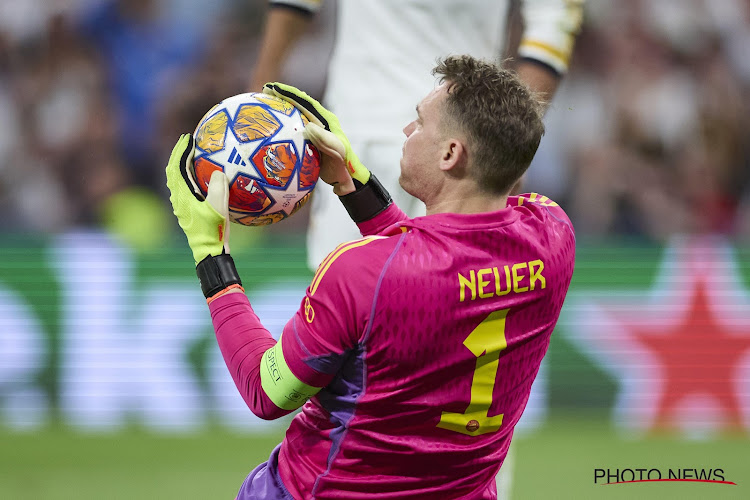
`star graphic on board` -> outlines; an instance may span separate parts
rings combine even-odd
[[[678,427],[691,432],[729,428],[750,428],[750,296],[739,279],[731,247],[716,239],[678,240],[667,250],[656,285],[647,294],[637,293],[579,294],[570,304],[571,335],[579,346],[618,380],[620,388],[615,414],[619,423],[632,429],[642,429]]]
[[[656,426],[664,427],[669,425],[669,419],[678,414],[681,401],[693,395],[700,397],[707,395],[713,398],[728,420],[728,425],[741,428],[739,392],[734,389],[734,372],[750,346],[750,329],[746,330],[747,336],[735,335],[718,320],[709,299],[709,284],[704,280],[693,282],[687,315],[665,330],[633,325],[630,333],[658,358],[664,370],[664,386],[658,401]],[[629,321],[623,319],[623,324],[627,326]]]

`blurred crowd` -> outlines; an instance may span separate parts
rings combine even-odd
[[[634,235],[661,242],[674,233],[721,233],[743,238],[750,236],[750,191],[748,187],[750,161],[750,62],[745,54],[750,45],[750,3],[746,0],[589,0],[585,26],[578,40],[570,73],[554,103],[538,171],[530,171],[563,201],[580,235]]]
[[[55,233],[81,226],[103,226],[119,233],[135,245],[147,246],[172,229],[162,168],[179,133],[193,130],[203,114],[220,99],[246,90],[260,38],[266,6],[263,0],[0,0],[0,225],[0,231]],[[577,41],[573,64],[547,116],[547,135],[526,180],[526,190],[540,191],[563,204],[580,234],[591,237],[625,235],[661,242],[674,233],[716,232],[750,239],[750,59],[744,55],[750,45],[750,0],[588,0],[585,25]],[[327,34],[334,19],[328,15],[308,38],[306,61],[290,79],[319,97],[324,85]]]

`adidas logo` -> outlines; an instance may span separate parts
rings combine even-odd
[[[229,162],[238,165],[246,166],[245,162],[241,157],[236,148],[233,148],[233,150],[230,155],[228,159]]]

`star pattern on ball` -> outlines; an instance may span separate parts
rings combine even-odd
[[[279,142],[286,141],[293,144],[298,158],[302,158],[305,152],[305,141],[300,132],[304,127],[299,110],[295,109],[292,115],[288,116],[271,108],[270,110],[282,124],[281,130],[273,137],[273,142]]]
[[[217,152],[203,155],[208,159],[217,164],[225,166],[225,171],[230,183],[241,173],[262,182],[263,177],[252,164],[252,157],[256,150],[265,143],[269,142],[267,138],[241,143],[237,139],[232,127],[228,127],[227,134],[232,134],[239,144],[235,147],[225,148]],[[301,113],[296,108],[290,116],[271,108],[266,108],[282,125],[280,129],[271,139],[271,143],[284,142],[292,143],[298,158],[301,158],[305,151],[305,141],[299,132],[303,127]],[[226,108],[229,114],[234,118],[241,107],[242,103],[231,103]],[[236,155],[238,159],[233,162],[229,160]]]
[[[283,211],[288,217],[294,209],[296,202],[299,198],[301,193],[309,191],[299,189],[299,170],[296,170],[286,189],[282,190],[269,189],[268,191],[274,202],[264,213],[269,214],[281,211]]]
[[[291,215],[310,198],[308,194],[317,179],[316,165],[309,163],[319,161],[319,157],[304,159],[310,143],[303,136],[305,119],[299,110],[283,102],[269,102],[269,98],[259,100],[257,94],[247,93],[227,98],[214,108],[199,126],[200,132],[207,133],[201,127],[220,113],[227,118],[221,123],[216,123],[210,131],[212,135],[204,141],[206,145],[216,144],[206,149],[197,149],[196,159],[203,159],[207,161],[196,162],[196,173],[206,178],[214,170],[221,167],[228,178],[230,187],[230,213],[243,214],[241,224],[251,225],[255,216],[261,216],[260,223],[272,223]],[[221,130],[224,134],[221,145],[216,137]],[[304,180],[305,186],[299,184]]]
[[[263,178],[252,165],[249,158],[258,147],[263,143],[263,139],[238,144],[235,148],[226,148],[218,152],[206,156],[219,165],[224,165],[224,170],[230,182],[236,179],[237,175],[240,173],[259,181]],[[237,163],[228,160],[235,154],[241,160]],[[233,133],[230,128],[229,133]]]

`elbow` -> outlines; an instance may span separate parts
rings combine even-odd
[[[276,420],[292,412],[288,410],[284,410],[273,405],[275,408],[250,408],[253,413],[259,418],[268,421]]]
[[[256,393],[257,397],[245,400],[248,407],[258,418],[268,421],[275,420],[291,413],[294,410],[286,410],[279,407],[271,401],[262,389]]]

